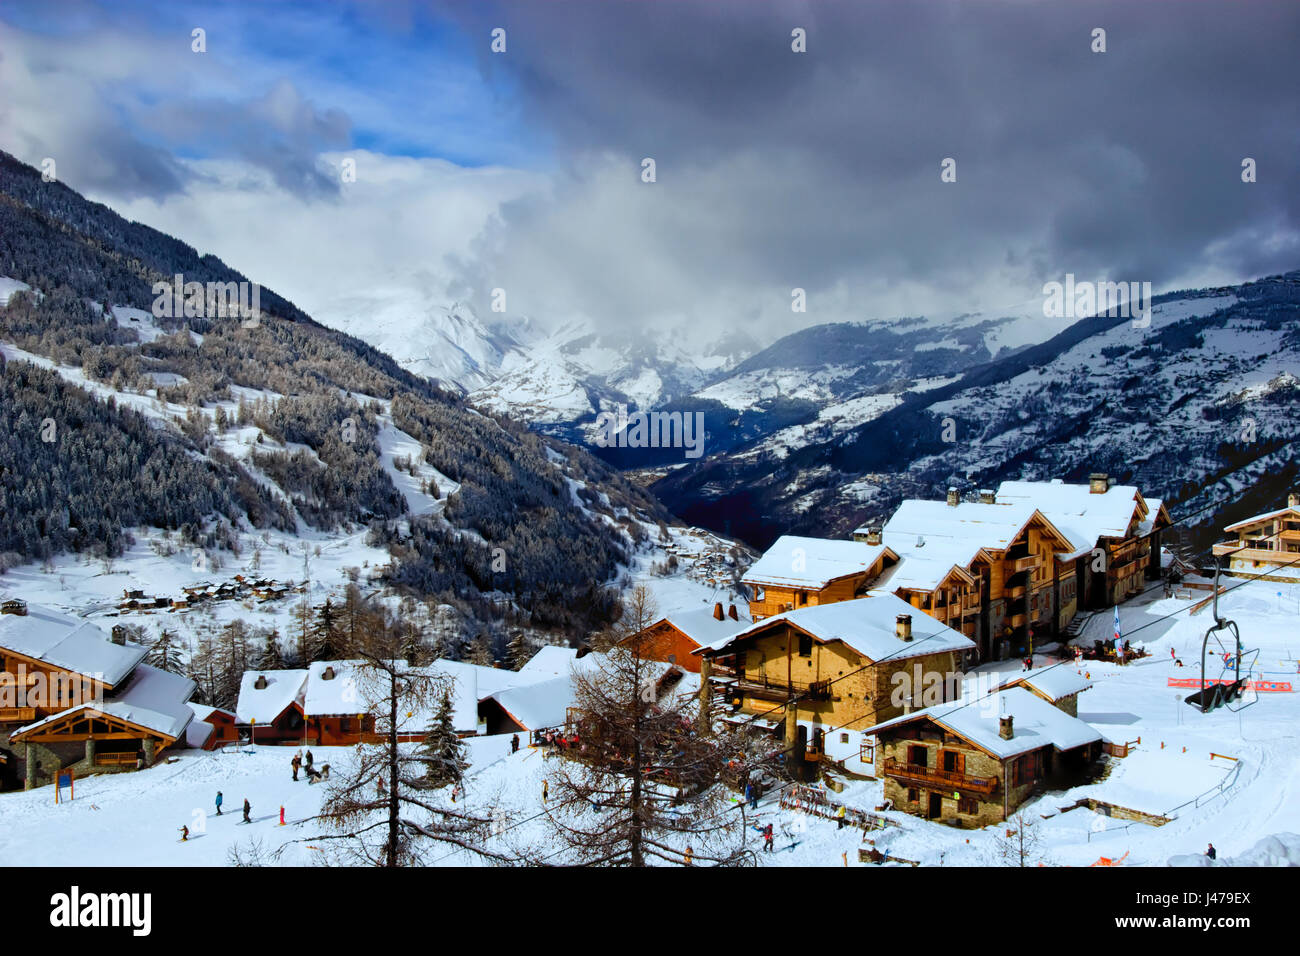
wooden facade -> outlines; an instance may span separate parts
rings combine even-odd
[[[825,579],[798,580],[796,575],[778,574],[766,574],[756,565],[742,580],[753,592],[749,605],[751,620],[756,621],[787,611],[861,598],[880,575],[898,561],[898,555],[888,548],[882,548],[872,563],[867,566]]]
[[[1215,557],[1227,557],[1227,573],[1285,583],[1293,583],[1300,579],[1300,495],[1290,494],[1286,508],[1251,518],[1229,526],[1225,530],[1229,539],[1214,545],[1212,549]]]
[[[978,828],[1007,820],[1026,799],[1043,789],[1068,788],[1084,781],[1102,753],[1100,740],[1060,752],[1051,743],[1008,757],[1000,756],[971,739],[933,721],[928,715],[918,715],[917,719],[876,730],[876,775],[884,780],[884,796],[895,808],[926,819],[966,828]]]

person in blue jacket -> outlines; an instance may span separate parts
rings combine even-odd
[[[216,814],[219,816],[223,814],[221,809],[223,802],[223,797],[222,792],[218,791],[215,798]]]

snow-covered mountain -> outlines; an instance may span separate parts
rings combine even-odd
[[[733,331],[693,347],[685,337],[663,331],[597,331],[591,322],[569,323],[545,338],[507,357],[499,379],[472,392],[468,400],[477,407],[544,426],[574,426],[594,418],[600,410],[622,403],[633,409],[651,409],[681,400],[724,374],[757,350],[758,344],[744,332]]]
[[[363,340],[395,359],[401,366],[412,373],[467,392],[494,381],[505,369],[522,360],[525,343],[531,341],[527,324],[519,324],[515,330],[502,323],[484,323],[467,302],[437,302],[404,288],[364,290],[332,301],[320,313],[320,322]]]
[[[677,469],[653,487],[677,514],[704,526],[726,528],[760,546],[779,533],[844,534],[865,520],[885,517],[903,496],[941,497],[945,487],[993,487],[1004,478],[1080,480],[1092,471],[1103,471],[1190,511],[1203,507],[1202,534],[1211,534],[1231,508],[1262,510],[1296,480],[1296,413],[1300,408],[1300,272],[1229,288],[1157,296],[1149,325],[1142,327],[1125,318],[1099,316],[1078,322],[1037,345],[962,369],[948,368],[955,378],[943,384],[915,377],[939,371],[921,364],[939,350],[920,350],[898,360],[907,388],[886,382],[875,403],[856,403],[835,366],[818,368],[809,362],[796,390],[783,380],[795,362],[776,372],[754,368],[761,354],[738,368],[733,378],[768,376],[789,395],[838,400],[819,409],[819,418],[727,446],[727,436],[707,448],[705,458]],[[848,347],[838,340],[821,351],[841,361]],[[715,396],[736,383],[714,384]],[[888,332],[880,331],[877,340],[889,346]]]

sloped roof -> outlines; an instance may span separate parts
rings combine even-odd
[[[243,674],[236,709],[237,720],[241,723],[269,724],[295,702],[302,706],[304,702],[308,669],[291,669],[289,670],[247,671]],[[266,677],[267,686],[260,689],[255,686],[258,676]]]
[[[724,614],[721,620],[715,619],[712,608],[701,608],[667,614],[661,621],[666,621],[699,645],[709,644],[736,633],[751,622],[734,620]]]
[[[359,679],[358,670],[364,666],[364,662],[357,660],[313,661],[309,666],[302,704],[304,715],[312,717],[331,716],[352,716],[369,711],[367,702],[361,699],[361,688],[364,684],[364,679]],[[327,679],[325,674],[332,670],[333,676]]]
[[[1102,735],[1086,722],[1069,715],[1025,689],[1016,687],[964,704],[949,703],[937,705],[889,720],[863,731],[867,736],[914,721],[929,719],[1002,761],[1049,745],[1060,751],[1070,750],[1102,739]],[[999,734],[1000,716],[1005,713],[1013,716],[1013,737],[1005,741]]]
[[[564,725],[568,709],[576,698],[572,678],[566,675],[535,683],[506,689],[493,694],[489,699],[494,700],[518,723],[526,730],[535,730]]]
[[[869,570],[889,550],[883,545],[872,545],[850,540],[817,538],[791,535],[783,535],[772,544],[758,561],[753,563],[741,580],[746,583],[821,589],[834,580]]]
[[[938,557],[921,557],[914,553],[909,553],[900,558],[899,562],[886,570],[872,586],[873,590],[890,591],[904,590],[932,591],[951,575],[955,574],[969,583],[974,583],[974,578],[962,564],[946,563],[942,559],[942,546]]]
[[[695,652],[706,653],[721,650],[729,645],[785,623],[796,627],[822,642],[842,642],[869,660],[899,659],[949,651],[963,651],[975,648],[975,644],[959,632],[945,625],[892,594],[873,590],[867,597],[787,611],[764,619]],[[901,614],[911,615],[913,640],[908,643],[899,639],[896,632],[896,617]]]
[[[1223,529],[1227,532],[1236,531],[1261,522],[1281,517],[1289,514],[1300,519],[1300,508],[1286,507],[1248,518],[1229,526]]]
[[[996,551],[1006,550],[1037,513],[1042,518],[1040,509],[1028,502],[1002,502],[995,504],[964,501],[953,507],[944,501],[908,499],[903,501],[884,527],[882,540],[902,556],[897,546],[905,547],[906,552],[928,557],[940,549],[921,551],[939,544],[952,549],[951,559],[947,554],[938,560],[966,566],[981,548]],[[916,543],[918,537],[925,542],[918,547]]]
[[[1019,674],[1003,683],[998,689],[1006,689],[1014,686],[1025,685],[1037,690],[1042,696],[1054,702],[1079,693],[1093,686],[1092,682],[1069,666],[1055,665]]]
[[[88,703],[59,712],[15,731],[12,737],[16,738],[45,725],[63,720],[80,711],[100,712],[173,739],[179,738],[195,715],[186,702],[197,686],[191,679],[140,663],[135,669],[127,682],[101,703]]]
[[[1035,507],[1068,538],[1075,550],[1075,556],[1094,548],[1101,537],[1124,538],[1135,517],[1141,520],[1141,494],[1135,486],[1113,485],[1103,493],[1092,494],[1089,484],[1068,484],[1058,481],[1003,481],[996,494],[999,500],[1028,503]],[[1150,509],[1149,514],[1157,514],[1156,509]]]
[[[134,669],[146,655],[147,649],[141,645],[113,643],[105,632],[92,622],[38,606],[30,606],[26,615],[0,615],[0,647],[10,651],[61,669],[100,679],[110,685],[116,685]]]

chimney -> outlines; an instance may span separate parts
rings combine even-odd
[[[1007,714],[999,717],[999,735],[1001,739],[1008,740],[1013,739],[1013,715]]]
[[[713,618],[720,621],[724,619],[724,614],[721,602],[715,604],[713,614]]]
[[[909,643],[912,639],[912,620],[911,615],[901,614],[896,617],[896,636],[901,640]]]
[[[981,489],[979,492],[979,499],[981,504],[996,504],[996,496],[994,491],[990,489]]]
[[[959,491],[954,487],[949,487],[947,490],[947,502],[948,506],[955,507],[959,505],[960,501]]]
[[[1109,486],[1109,479],[1107,474],[1103,473],[1092,473],[1090,476],[1090,494],[1105,494]]]
[[[321,680],[331,680],[335,678],[336,674],[332,665],[328,665],[323,669],[321,676]]]
[[[730,604],[728,608],[727,616],[733,620],[738,620],[738,613],[735,604]]]
[[[882,528],[878,526],[873,526],[868,528],[866,539],[866,543],[871,546],[879,546],[882,542]]]
[[[254,683],[253,688],[259,690],[264,689],[269,685],[264,675],[259,674]]]
[[[1288,495],[1288,507],[1293,508],[1300,508],[1300,493],[1293,492]]]

